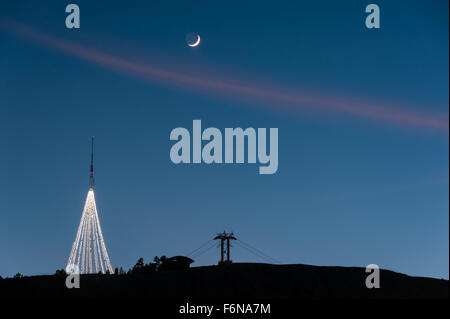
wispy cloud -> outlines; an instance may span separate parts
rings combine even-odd
[[[237,80],[226,80],[204,76],[192,73],[183,73],[159,67],[153,64],[139,62],[95,49],[91,47],[63,40],[40,31],[30,26],[8,19],[3,19],[6,29],[19,36],[44,46],[60,50],[71,55],[112,70],[146,80],[161,82],[166,85],[179,87],[185,89],[217,94],[238,99],[253,100],[265,107],[269,101],[274,109],[285,108],[293,111],[302,110],[323,111],[351,115],[380,122],[410,127],[432,129],[448,133],[449,126],[448,114],[437,115],[418,111],[405,106],[394,106],[390,103],[367,103],[348,98],[334,97],[324,94],[315,94],[303,92],[283,90],[275,87],[256,83],[247,83]]]

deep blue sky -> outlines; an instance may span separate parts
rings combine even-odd
[[[449,278],[449,151],[448,130],[394,124],[330,111],[299,110],[292,112],[280,111],[278,102],[235,99],[199,88],[194,91],[159,81],[148,81],[80,58],[30,40],[5,28],[0,29],[0,272],[3,277],[20,272],[28,275],[50,273],[65,266],[77,229],[88,188],[90,136],[96,135],[96,198],[105,241],[113,266],[131,267],[141,255],[147,261],[157,255],[186,254],[225,229],[282,262],[322,265],[361,266],[374,263],[381,267],[413,275]],[[10,1],[0,4],[0,19],[6,17],[62,40],[83,45],[133,61],[197,75],[239,80],[246,83],[366,101],[385,101],[406,110],[442,117],[448,123],[449,92],[448,1],[374,1],[381,7],[381,30],[369,30],[364,27],[366,1],[128,1],[114,5],[112,1],[76,1],[81,10],[81,30],[67,30],[64,24],[67,1]],[[172,165],[169,156],[169,131],[178,126],[190,128],[194,119],[202,119],[204,127],[279,127],[279,171],[273,176],[258,175],[257,165]],[[215,249],[196,259],[195,265],[215,264],[220,250]],[[193,31],[202,35],[201,45],[193,50],[185,44],[185,35]],[[259,261],[238,247],[232,249],[233,261]]]

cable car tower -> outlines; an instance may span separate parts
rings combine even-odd
[[[213,240],[219,240],[220,238],[221,259],[219,262],[219,265],[224,264],[230,263],[232,262],[230,258],[230,240],[237,240],[234,236],[233,232],[229,233],[224,232],[223,233],[219,233]],[[225,251],[224,246],[225,242],[227,247]],[[224,255],[226,255],[226,260],[224,259]]]

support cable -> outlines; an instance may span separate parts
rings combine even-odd
[[[216,243],[214,241],[214,243],[205,249],[202,250],[197,252],[196,254],[192,255],[192,258],[194,258],[198,257],[202,255],[211,249],[215,247],[216,247]]]
[[[253,252],[253,253],[258,255],[259,257],[264,259],[273,263],[281,263],[281,262],[274,258],[270,256],[258,249],[254,247],[247,243],[246,243],[239,239],[237,239],[236,243],[239,243],[241,247],[246,249],[250,251],[251,249]]]
[[[186,256],[190,256],[194,254],[198,251],[203,248],[209,244],[214,240],[211,239],[209,240],[208,241],[204,243],[200,246],[194,250],[187,254],[184,255]]]

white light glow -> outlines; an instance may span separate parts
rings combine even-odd
[[[88,193],[77,233],[66,268],[66,272],[70,273],[71,269],[74,269],[73,265],[77,266],[81,274],[97,273],[99,272],[104,273],[108,272],[112,274],[113,270],[109,258],[104,241],[97,212],[94,193],[93,189],[91,188]]]

